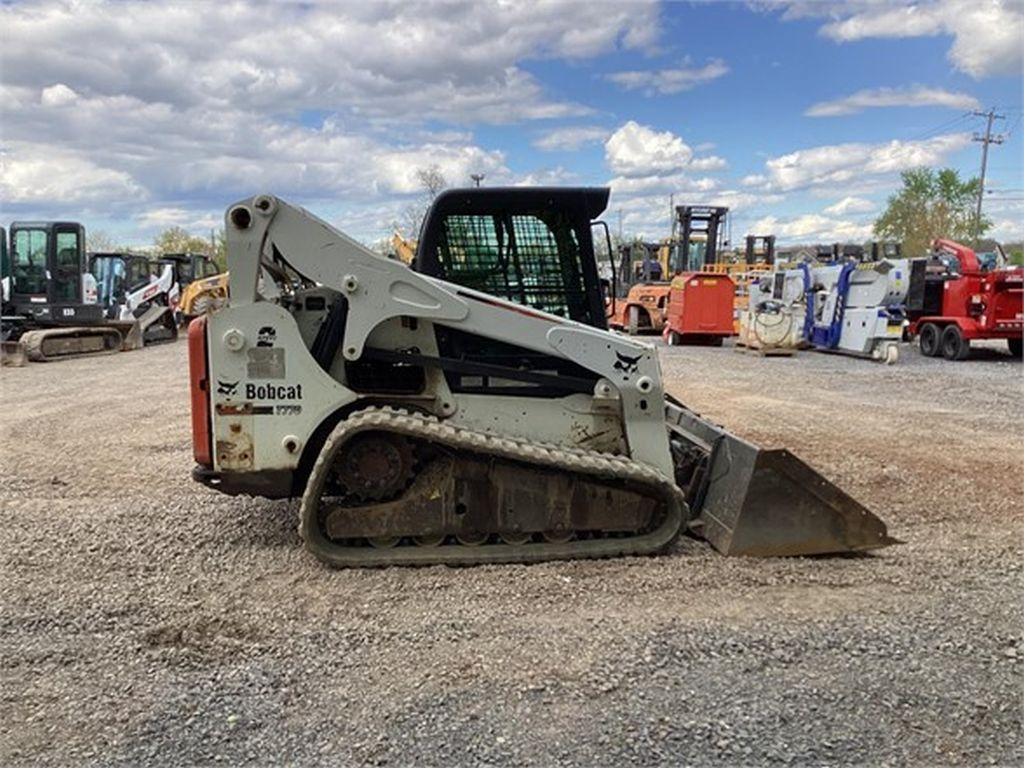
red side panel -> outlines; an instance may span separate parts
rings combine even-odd
[[[668,311],[668,324],[671,330],[684,335],[730,336],[735,334],[733,312],[735,285],[730,277],[715,273],[684,273],[673,278]]]
[[[205,316],[192,320],[188,329],[188,346],[191,396],[191,421],[194,459],[198,464],[208,467],[213,466],[210,433],[210,413],[206,337],[206,328],[207,320]]]

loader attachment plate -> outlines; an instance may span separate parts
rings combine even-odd
[[[900,543],[888,535],[885,522],[800,459],[784,449],[763,449],[729,433],[670,401],[667,406],[668,425],[673,441],[688,441],[695,451],[703,451],[708,459],[687,492],[692,511],[691,529],[724,554],[762,557],[831,554],[863,551]]]

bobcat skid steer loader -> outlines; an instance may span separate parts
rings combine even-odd
[[[555,216],[529,232],[489,232],[470,216],[455,217],[452,225],[475,233],[472,247],[461,247],[461,263],[516,276],[522,289],[542,292],[548,312],[411,270],[402,263],[380,257],[316,217],[273,196],[261,195],[232,205],[226,214],[227,254],[233,289],[227,307],[189,325],[194,479],[226,493],[300,498],[300,531],[313,555],[334,566],[466,564],[649,554],[661,551],[682,531],[696,532],[725,554],[768,556],[863,551],[893,543],[880,519],[786,451],[764,451],[710,423],[664,394],[655,347],[570,319],[581,312],[603,316],[590,233],[576,233],[562,265],[542,264],[544,242],[568,242],[568,218]],[[511,237],[532,259],[510,259]]]

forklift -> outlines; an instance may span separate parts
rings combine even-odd
[[[727,244],[723,239],[727,207],[686,205],[676,207],[678,230],[680,234],[672,265],[674,275],[669,289],[664,336],[669,345],[692,344],[705,344],[720,347],[726,338],[736,334],[734,307],[736,290],[734,280],[727,274],[713,271],[719,249]]]
[[[26,359],[36,361],[110,353],[121,351],[122,331],[107,324],[102,307],[98,302],[96,280],[87,268],[85,253],[85,230],[81,224],[73,222],[13,222],[10,227],[7,258],[3,259],[3,305],[0,323],[5,361],[10,364],[20,364]]]
[[[663,253],[668,250],[663,244],[651,242],[635,242],[619,246],[619,270],[618,293],[609,303],[609,327],[635,335],[646,331],[660,333],[664,323],[664,309],[668,288],[667,264],[663,262]]]

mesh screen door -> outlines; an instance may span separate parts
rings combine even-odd
[[[559,216],[528,215],[454,215],[446,217],[439,242],[439,255],[448,279],[458,284],[553,314],[585,322],[588,314],[585,285],[580,263],[580,251],[576,234],[569,221]]]

